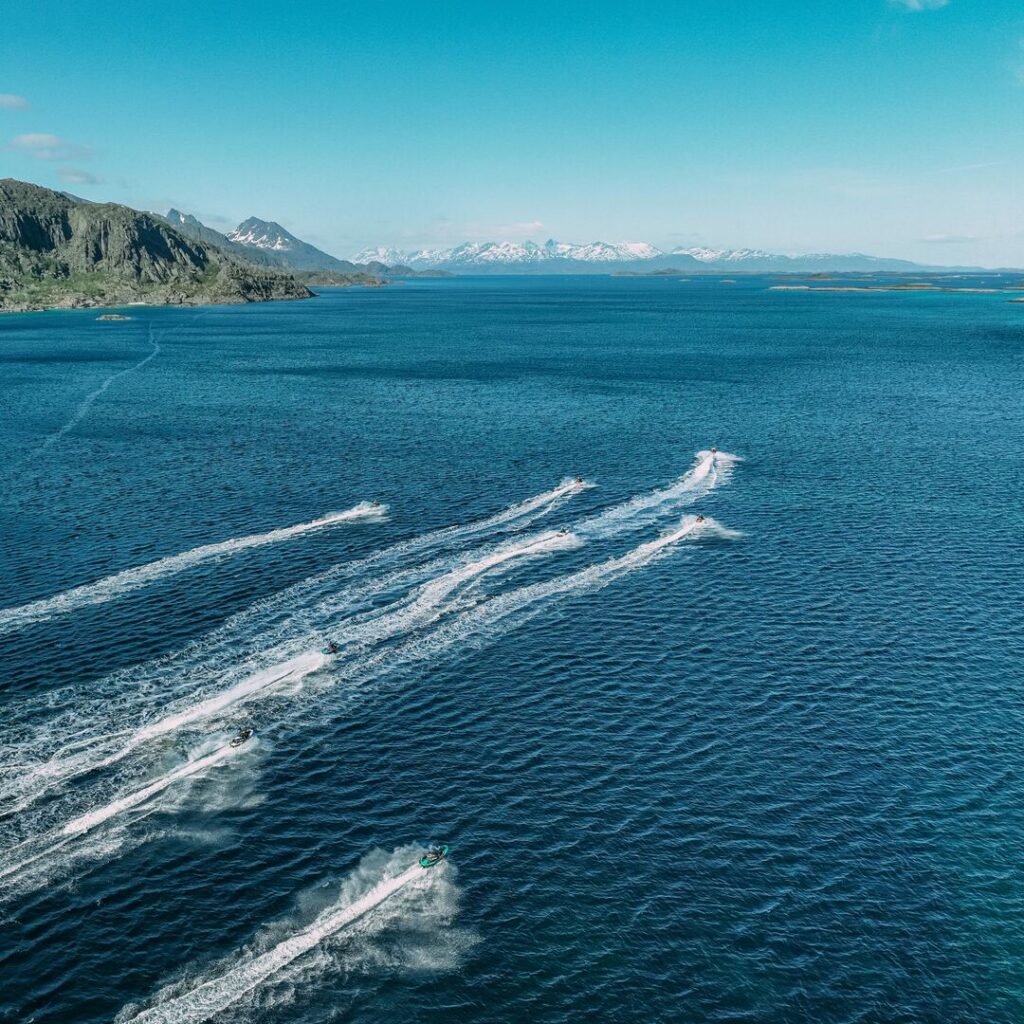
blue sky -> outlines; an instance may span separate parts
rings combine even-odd
[[[709,0],[404,2],[399,0],[289,4],[265,0],[47,4],[34,0],[4,0],[0,42],[0,173],[144,208],[180,207],[223,229],[252,214],[274,220],[340,256],[377,243],[409,247],[485,239],[646,240],[663,247],[697,244],[762,247],[780,251],[861,251],[945,263],[1024,264],[1024,7],[1016,0]]]

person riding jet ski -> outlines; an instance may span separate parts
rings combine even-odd
[[[697,515],[696,519],[695,520],[696,523],[702,523],[705,521],[705,517],[702,515]]]
[[[447,855],[448,849],[448,845],[435,845],[428,849],[424,855],[420,858],[419,862],[422,867],[428,868],[433,866],[443,859]]]
[[[249,727],[242,727],[237,734],[230,742],[230,746],[235,747],[241,746],[251,738],[253,734],[253,729]]]
[[[322,650],[322,653],[326,655],[333,655],[339,653],[339,646],[333,641],[329,641]]]

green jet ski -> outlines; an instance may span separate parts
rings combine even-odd
[[[446,845],[440,845],[431,848],[420,858],[419,863],[422,868],[430,868],[445,858],[450,848]]]
[[[321,653],[325,655],[336,655],[339,651],[339,647],[334,641],[330,641],[321,649]]]

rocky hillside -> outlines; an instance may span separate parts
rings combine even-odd
[[[0,311],[121,305],[134,302],[188,305],[247,302],[310,297],[312,293],[290,275],[242,261],[214,246],[183,234],[162,219],[120,205],[85,202],[68,195],[12,179],[0,179]]]

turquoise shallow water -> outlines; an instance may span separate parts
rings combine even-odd
[[[0,650],[0,1018],[43,1023],[200,1018],[197,986],[220,1021],[779,1021],[1020,1021],[1024,1015],[1022,478],[1024,474],[1024,309],[993,295],[768,292],[770,281],[539,278],[426,281],[380,290],[332,292],[306,303],[196,310],[138,310],[130,323],[98,323],[88,311],[0,319],[0,609]],[[344,909],[405,869],[431,839],[451,843],[451,857],[349,923]],[[388,509],[282,538],[264,535],[376,499]],[[253,724],[257,741],[222,757],[234,728]],[[121,572],[190,551],[191,559],[126,578]],[[326,636],[341,642],[342,655],[322,664],[314,653]],[[256,535],[260,544],[196,553],[202,546]],[[287,963],[280,943],[299,935],[308,947]],[[579,474],[596,486],[552,493]],[[713,445],[743,461],[696,455]],[[684,533],[698,513],[715,521]]]

